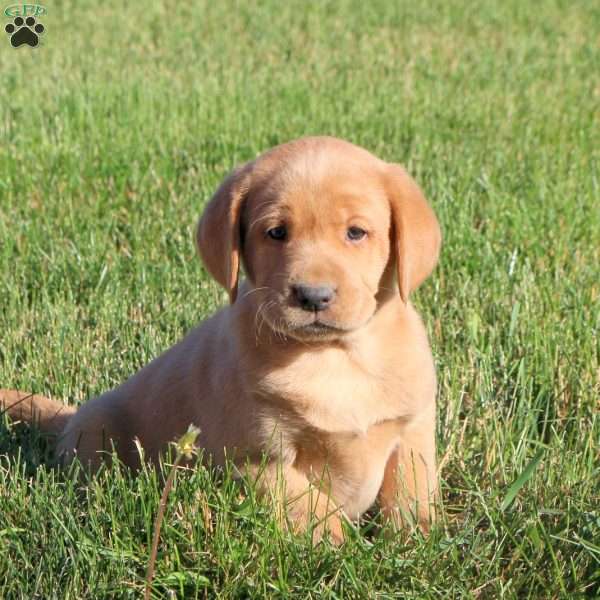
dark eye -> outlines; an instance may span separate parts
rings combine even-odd
[[[367,232],[359,227],[353,226],[348,228],[346,235],[348,240],[353,241],[358,241],[364,238],[367,234]]]
[[[274,240],[281,241],[285,239],[287,235],[287,231],[285,226],[279,226],[270,229],[267,231],[267,235]]]

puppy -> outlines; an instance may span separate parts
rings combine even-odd
[[[408,297],[428,276],[437,262],[441,241],[439,224],[418,187],[401,166],[384,162],[362,148],[332,137],[308,137],[281,145],[231,172],[208,203],[197,229],[197,246],[208,272],[228,291],[230,303],[121,385],[75,410],[42,397],[10,391],[0,392],[0,397],[11,415],[35,415],[42,429],[59,433],[58,450],[67,462],[76,456],[94,469],[113,446],[124,463],[136,468],[141,460],[134,441],[138,439],[150,461],[193,423],[202,430],[198,441],[214,464],[221,465],[227,457],[256,482],[259,491],[276,499],[294,528],[303,529],[316,516],[316,536],[327,530],[336,542],[342,540],[341,518],[356,519],[378,499],[383,515],[399,526],[418,524],[426,531],[434,517],[436,486],[435,411],[436,378],[426,332]],[[239,283],[241,267],[247,278]]]

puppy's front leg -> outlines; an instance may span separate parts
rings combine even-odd
[[[437,488],[437,479],[435,461],[435,423],[432,417],[416,425],[407,425],[403,432],[400,444],[392,453],[387,462],[379,495],[379,502],[383,515],[397,527],[403,529],[412,529],[417,525],[424,533],[428,533],[431,524],[435,519],[435,499]]]
[[[277,518],[282,527],[286,527],[297,533],[306,531],[311,523],[313,524],[313,544],[328,535],[333,543],[340,544],[344,541],[341,510],[337,506],[327,491],[310,482],[304,474],[293,466],[285,466],[275,462],[271,462],[265,465],[257,465],[251,464],[240,470],[255,484],[259,496],[270,499],[276,511]]]

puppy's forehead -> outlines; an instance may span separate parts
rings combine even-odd
[[[383,163],[365,150],[347,143],[339,144],[340,140],[333,140],[334,143],[312,143],[308,143],[282,146],[261,157],[257,162],[252,190],[252,211],[259,211],[280,209],[291,213],[306,212],[322,212],[328,207],[345,212],[374,210],[385,214],[388,207],[381,175]]]

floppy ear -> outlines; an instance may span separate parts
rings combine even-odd
[[[237,294],[240,261],[241,243],[240,221],[243,203],[250,185],[251,162],[235,169],[221,184],[207,205],[199,221],[196,234],[197,245],[202,261],[215,280],[227,290],[231,304],[235,301]]]
[[[395,254],[398,283],[401,298],[406,303],[410,293],[418,287],[432,271],[437,262],[441,244],[441,231],[435,215],[417,184],[400,165],[388,164],[386,171],[386,188],[390,202],[393,232],[392,243]]]

